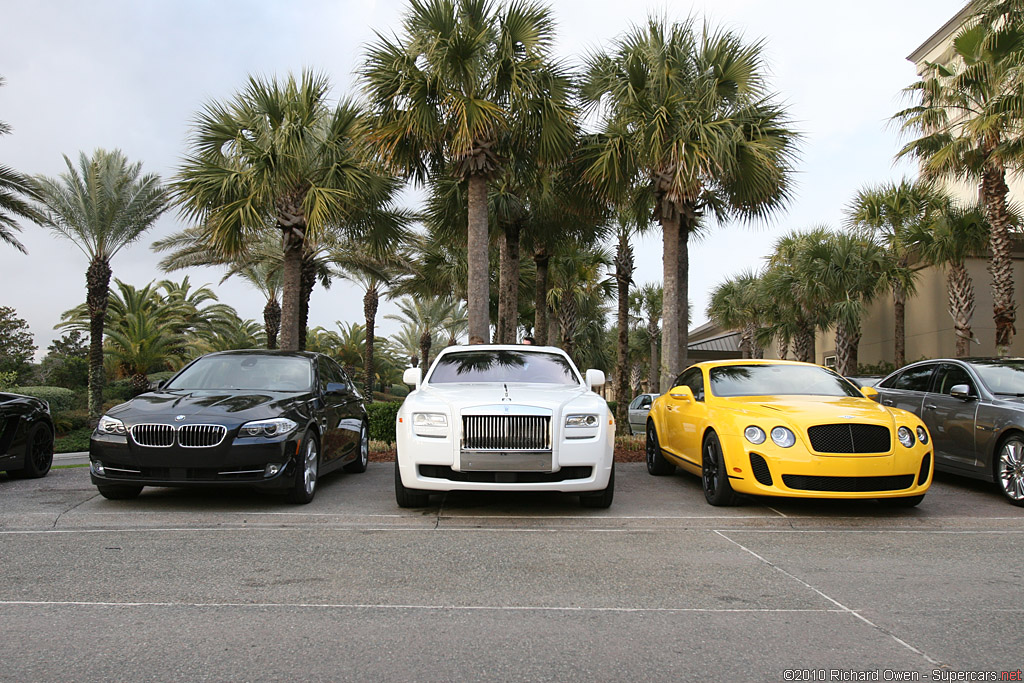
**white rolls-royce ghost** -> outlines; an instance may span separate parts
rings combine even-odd
[[[424,379],[419,368],[407,369],[404,382],[416,386],[403,403],[397,417],[396,499],[400,507],[424,507],[431,492],[455,491],[546,491],[576,493],[585,507],[608,508],[615,492],[613,457],[615,425],[606,401],[592,390],[606,381],[602,370],[588,370],[583,377],[565,352],[555,347],[509,345],[475,345],[445,348],[438,356]]]

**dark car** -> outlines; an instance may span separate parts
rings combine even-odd
[[[90,441],[91,479],[102,495],[113,500],[138,496],[144,486],[242,486],[286,492],[293,503],[308,503],[314,498],[318,477],[342,467],[347,472],[364,472],[368,461],[368,422],[363,400],[344,371],[333,359],[318,353],[249,350],[212,353],[195,360],[158,388],[109,410],[101,419]]]
[[[907,366],[889,375],[875,386],[884,405],[906,409],[918,415],[925,423],[934,442],[936,469],[994,482],[1012,505],[1024,506],[1024,359],[969,358],[921,361]]]
[[[0,471],[6,471],[10,477],[38,478],[45,476],[49,471],[53,462],[54,428],[48,403],[40,399],[17,394],[0,393]]]

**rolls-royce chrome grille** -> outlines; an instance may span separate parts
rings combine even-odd
[[[533,451],[551,451],[550,416],[522,415],[463,415],[463,450]]]
[[[178,426],[166,424],[138,424],[131,428],[132,439],[140,446],[164,448],[173,446],[177,442],[182,448],[200,448],[218,446],[224,439],[228,430],[222,425],[199,424]]]

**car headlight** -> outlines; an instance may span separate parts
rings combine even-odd
[[[788,448],[793,446],[796,442],[795,434],[789,429],[778,425],[771,430],[771,438],[775,444],[783,448]]]
[[[763,429],[753,425],[747,427],[744,431],[745,438],[751,443],[757,445],[764,443],[766,439],[766,435]]]
[[[110,435],[119,435],[123,436],[127,434],[127,429],[122,421],[104,414],[100,419],[97,425],[97,432]]]
[[[927,444],[929,440],[928,434],[926,430],[923,426],[917,426],[916,431],[918,439],[922,444]]]
[[[440,413],[413,413],[413,430],[417,435],[424,436],[446,436],[448,432],[448,419],[446,414]]]
[[[273,418],[271,419],[261,420],[245,423],[240,429],[239,436],[248,437],[257,437],[261,436],[274,437],[287,434],[292,431],[297,427],[297,423],[287,418]]]
[[[900,426],[897,432],[897,436],[900,443],[907,448],[911,448],[914,444],[914,435],[908,427]]]
[[[588,427],[592,428],[597,426],[599,422],[598,416],[593,414],[572,414],[566,416],[565,427],[570,428]]]

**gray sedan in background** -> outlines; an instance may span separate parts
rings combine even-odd
[[[645,393],[637,396],[631,401],[628,407],[628,417],[630,434],[634,435],[639,434],[646,434],[646,424],[649,411],[654,399],[661,395],[656,393]]]
[[[924,421],[934,442],[935,469],[994,482],[1010,503],[1024,507],[1024,359],[969,358],[921,361],[904,367],[888,376],[876,385],[881,403],[913,412]]]

